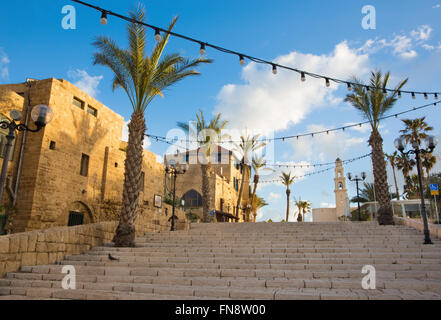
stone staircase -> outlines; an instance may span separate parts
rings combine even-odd
[[[441,241],[433,239],[435,245],[423,245],[423,234],[411,228],[403,226],[379,226],[375,223],[309,223],[263,224],[192,224],[189,231],[166,232],[151,234],[138,238],[136,248],[115,248],[110,245],[97,247],[80,255],[68,256],[57,265],[22,267],[20,272],[7,274],[0,282],[0,299],[160,299],[164,300],[233,299],[237,300],[260,299],[264,300],[327,299],[441,299]],[[74,265],[76,270],[76,290],[65,290],[61,288],[62,280],[66,275],[61,272],[63,265]],[[370,264],[376,268],[376,290],[364,290],[361,283],[363,278],[362,267]],[[109,253],[120,260],[113,261],[109,260]]]

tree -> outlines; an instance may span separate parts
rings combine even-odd
[[[410,173],[413,169],[413,168],[416,164],[415,160],[411,159],[410,158],[408,155],[404,154],[401,154],[397,156],[396,161],[396,165],[398,170],[401,170],[406,180],[408,178]]]
[[[392,154],[385,154],[386,158],[388,159],[393,171],[394,181],[396,192],[397,200],[400,200],[400,196],[397,181],[396,174],[397,160],[398,156],[398,152],[396,151]]]
[[[379,127],[381,119],[386,113],[392,109],[397,99],[398,91],[407,83],[407,79],[401,82],[389,96],[385,89],[387,88],[390,76],[390,73],[385,73],[384,78],[380,71],[373,72],[371,74],[369,91],[366,87],[359,85],[355,85],[353,94],[347,95],[345,101],[351,103],[355,108],[361,112],[362,116],[370,122],[372,131],[368,142],[372,149],[372,161],[375,185],[378,192],[378,198],[380,206],[378,213],[378,221],[380,225],[394,225],[392,209],[388,187],[387,180],[386,164],[383,151],[383,140],[379,131]],[[354,82],[361,83],[356,77]]]
[[[425,121],[425,117],[420,118],[412,119],[406,119],[402,120],[405,126],[404,130],[400,130],[401,134],[401,137],[405,139],[406,143],[413,145],[414,144],[420,145],[423,140],[428,137],[428,132],[433,131],[433,127],[429,126]],[[424,172],[422,169],[422,162],[420,162],[420,169],[424,179]],[[426,164],[430,166],[431,161],[427,156]],[[436,158],[435,161],[436,163]],[[431,167],[429,170],[430,171]]]
[[[310,204],[311,205],[309,201],[305,201],[299,200],[300,201],[296,201],[296,205],[299,211],[298,217],[297,220],[298,222],[302,222],[307,211],[308,212],[311,208]]]
[[[366,182],[363,185],[363,189],[360,189],[359,194],[359,198],[355,197],[351,199],[351,202],[354,203],[361,202],[359,203],[375,202],[377,199],[375,191],[375,187],[374,183],[370,183]]]
[[[288,173],[282,172],[282,174],[280,177],[281,180],[283,185],[286,187],[287,203],[286,217],[286,221],[289,221],[289,205],[290,199],[289,201],[291,191],[290,190],[290,185],[294,183],[294,177],[291,176],[291,173]]]
[[[169,54],[162,56],[169,39],[169,34],[164,35],[155,45],[150,56],[146,54],[146,42],[147,38],[146,27],[132,21],[127,28],[129,47],[125,49],[120,48],[115,41],[108,37],[101,36],[96,38],[93,44],[98,50],[93,56],[93,65],[102,65],[110,68],[114,75],[112,86],[114,90],[121,87],[126,93],[132,106],[133,111],[129,124],[129,136],[126,155],[122,207],[119,223],[113,241],[117,247],[130,247],[135,245],[135,223],[137,215],[140,180],[142,170],[143,142],[146,128],[144,114],[149,104],[158,96],[164,97],[163,91],[189,76],[200,75],[194,68],[203,63],[208,63],[212,60],[198,58],[193,60],[186,59],[178,54]],[[130,13],[130,17],[141,22],[146,22],[145,9],[141,5],[137,10]],[[176,16],[169,25],[168,30],[172,30],[177,21]]]
[[[254,172],[253,185],[254,183],[251,199],[254,199],[256,196],[257,187],[259,182],[260,177],[259,175],[259,171],[265,167],[267,162],[264,158],[264,156],[258,157],[254,156],[252,160],[252,168]],[[254,211],[254,222],[256,222],[256,217],[257,213],[258,212]]]
[[[266,206],[268,206],[268,203],[262,198],[256,195],[253,195],[252,198],[251,197],[250,202],[254,217],[254,222],[256,222],[256,219],[258,210]],[[254,200],[251,201],[251,199],[252,199]]]
[[[242,174],[240,187],[236,206],[236,210],[235,214],[237,218],[239,215],[239,210],[242,198],[245,179],[245,176],[247,176],[247,171],[250,166],[250,155],[254,152],[264,147],[266,143],[259,141],[259,135],[249,136],[248,134],[240,137],[241,142],[236,146],[236,150],[240,153],[242,157],[240,165],[242,169]],[[249,220],[249,214],[247,210],[247,223]]]
[[[202,221],[206,223],[209,221],[209,212],[211,207],[210,186],[210,179],[212,172],[211,153],[214,148],[218,146],[218,142],[222,141],[226,136],[222,134],[222,131],[226,126],[228,122],[221,120],[221,113],[218,113],[211,121],[206,122],[202,111],[200,110],[196,117],[197,119],[196,124],[197,138],[199,147],[198,152],[198,157],[203,156],[203,161],[200,163],[202,180],[202,191],[203,213]],[[190,132],[190,127],[188,123],[178,122],[177,125],[188,133]]]
[[[430,177],[430,172],[433,168],[437,162],[437,157],[435,156],[431,153],[423,153],[425,154],[421,154],[421,164],[422,166],[426,171],[427,178]]]

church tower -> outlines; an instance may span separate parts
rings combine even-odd
[[[342,160],[339,158],[336,159],[335,174],[335,188],[334,193],[335,191],[336,209],[336,215],[337,219],[345,214],[345,208],[347,205],[347,200],[348,198],[346,184],[346,179],[344,175],[344,172]]]

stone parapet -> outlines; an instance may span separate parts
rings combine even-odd
[[[394,216],[394,220],[396,224],[408,226],[416,229],[422,232],[424,231],[424,225],[422,221],[418,220],[411,219],[398,217]],[[429,229],[431,236],[441,239],[441,227],[440,225],[430,224],[429,222]]]

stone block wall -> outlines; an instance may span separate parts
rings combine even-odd
[[[422,221],[421,220],[417,220],[405,218],[402,218],[394,216],[394,220],[396,224],[408,226],[416,229],[422,232],[424,232],[424,226]],[[440,239],[441,239],[441,225],[429,224],[429,229],[431,237],[436,237]]]

